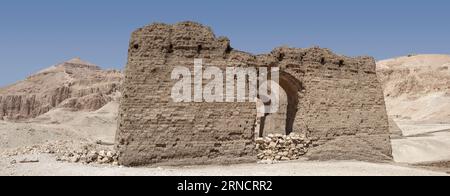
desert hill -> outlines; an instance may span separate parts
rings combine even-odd
[[[450,95],[450,55],[412,55],[410,56],[381,61],[377,63],[379,76],[384,88],[388,111],[389,115],[398,120],[404,120],[421,121],[431,123],[450,123]]]
[[[67,108],[76,111],[94,111],[102,107],[119,96],[119,89],[123,76],[120,71],[112,70],[103,70],[98,66],[82,60],[78,58],[76,58],[50,67],[30,76],[24,80],[0,89],[0,119],[11,120],[17,120],[33,118],[45,113],[55,108]]]
[[[384,88],[387,110],[392,120],[390,122],[392,128],[393,135],[399,136],[400,131],[403,138],[392,140],[394,158],[398,162],[416,163],[425,162],[432,162],[450,159],[450,72],[449,68],[450,64],[450,55],[411,55],[409,56],[381,61],[377,63],[379,76]]]

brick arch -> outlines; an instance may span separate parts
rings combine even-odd
[[[301,81],[300,81],[289,73],[280,70],[279,77],[279,83],[276,84],[279,85],[281,91],[279,97],[280,105],[279,112],[274,114],[269,114],[264,111],[264,107],[260,107],[263,103],[259,99],[257,106],[259,115],[258,118],[259,125],[256,131],[260,137],[265,136],[269,134],[284,134],[288,135],[295,131],[294,126],[298,110],[299,100],[299,94],[303,88]]]
[[[299,93],[304,89],[302,82],[287,72],[282,71],[281,70],[280,75],[279,85],[283,88],[287,95],[288,99],[287,113],[286,124],[286,134],[289,134],[295,131],[294,129],[294,125],[295,121],[299,108]]]

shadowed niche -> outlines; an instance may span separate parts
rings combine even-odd
[[[271,134],[279,134],[288,135],[294,131],[294,125],[296,117],[298,111],[299,99],[299,94],[303,88],[301,82],[293,76],[288,73],[281,71],[280,74],[279,85],[280,89],[279,102],[279,108],[277,113],[268,113],[264,111],[264,105],[269,107],[271,103],[263,103],[261,99],[257,102],[258,112],[258,119],[257,134],[260,138]]]

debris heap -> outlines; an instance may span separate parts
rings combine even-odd
[[[96,143],[87,143],[72,141],[56,141],[54,142],[49,142],[44,144],[31,146],[8,150],[0,151],[0,156],[11,157],[21,155],[46,154],[50,154],[55,156],[57,161],[74,163],[93,164],[99,164],[118,165],[118,160],[119,154],[114,150],[112,146],[107,146]]]
[[[71,152],[68,152],[63,155],[58,157],[57,161],[69,162],[73,163],[94,164],[107,164],[118,165],[118,154],[114,151],[109,151],[103,150],[99,151],[84,149],[83,150],[79,150]]]
[[[288,135],[289,136],[278,134],[272,134],[265,138],[260,138],[256,139],[258,154],[258,159],[264,161],[285,161],[296,160],[300,158],[307,153],[310,146],[311,142],[306,136],[302,136],[295,133]]]

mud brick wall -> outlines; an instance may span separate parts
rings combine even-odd
[[[126,68],[119,117],[119,127],[117,133],[117,148],[120,153],[119,163],[130,166],[154,164],[226,164],[256,161],[255,137],[256,111],[256,103],[174,103],[171,97],[171,91],[176,81],[171,80],[171,73],[176,66],[184,66],[193,70],[195,57],[203,59],[204,67],[215,66],[224,69],[231,66],[242,67],[279,67],[282,71],[281,86],[289,90],[291,98],[296,100],[295,108],[291,107],[293,132],[306,133],[313,141],[315,146],[308,155],[311,159],[367,159],[371,160],[390,159],[391,155],[387,117],[382,89],[377,79],[374,60],[368,57],[350,58],[336,55],[325,49],[315,48],[305,49],[277,48],[271,54],[255,56],[244,52],[233,50],[228,39],[223,37],[217,38],[209,28],[193,22],[185,22],[174,25],[155,24],[139,29],[133,33],[130,41],[128,63]]]
[[[120,109],[120,117],[118,137],[118,142],[121,155],[120,162],[125,165],[139,165],[166,162],[173,164],[192,164],[248,162],[256,160],[253,128],[257,109],[250,103],[174,103],[171,97],[171,91],[176,81],[171,80],[171,73],[176,66],[185,66],[193,70],[194,66],[194,58],[202,58],[205,65],[212,64],[216,66],[225,68],[227,63],[224,57],[230,52],[228,39],[216,39],[209,29],[192,23],[185,23],[174,26],[156,24],[136,31],[132,35],[123,93]]]
[[[374,161],[381,160],[388,160],[392,158],[392,152],[388,127],[388,118],[382,89],[377,77],[375,60],[370,57],[364,57],[352,58],[335,55],[329,50],[317,48],[305,49],[298,49],[280,48],[271,53],[282,61],[277,64],[283,70],[298,79],[302,84],[303,90],[299,93],[298,110],[294,123],[294,132],[307,132],[308,136],[314,143],[315,148],[311,149],[308,155],[311,159],[327,160],[332,159],[354,159]]]

